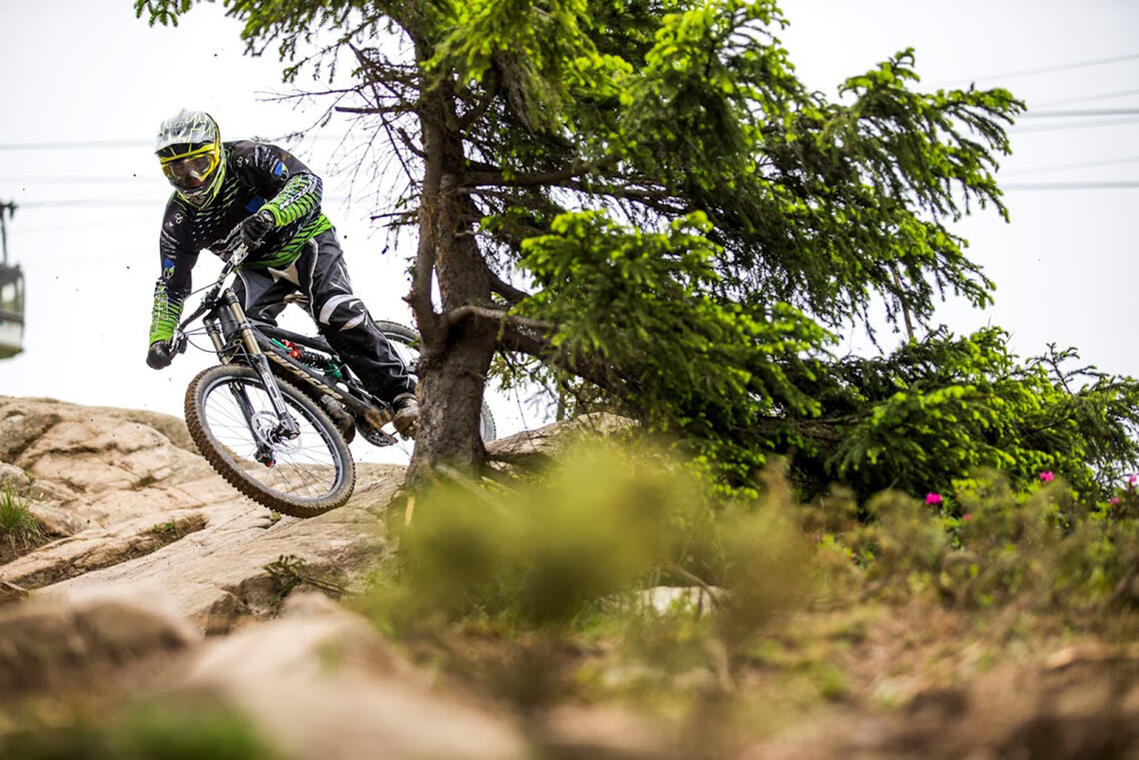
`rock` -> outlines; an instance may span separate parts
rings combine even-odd
[[[133,583],[145,579],[169,592],[179,610],[204,630],[214,634],[229,631],[243,616],[270,617],[275,613],[278,600],[265,567],[283,557],[295,557],[313,575],[344,579],[363,569],[383,548],[383,528],[375,513],[384,508],[399,484],[396,467],[375,465],[388,487],[357,496],[345,507],[309,520],[284,517],[272,523],[269,512],[241,497],[203,509],[210,522],[202,529],[147,555],[68,579],[43,590],[49,593],[111,583]]]
[[[493,710],[450,694],[438,693],[376,633],[367,620],[305,594],[297,604],[289,603],[282,618],[210,642],[189,666],[185,687],[197,693],[215,694],[251,718],[262,735],[269,736],[288,756],[324,760],[382,757],[392,760],[428,758],[523,758],[531,756],[516,724]]]
[[[32,480],[22,469],[0,461],[0,488],[5,488],[17,493],[22,493],[26,491],[31,484]]]
[[[540,717],[539,732],[542,744],[553,757],[654,758],[658,759],[676,757],[674,749],[679,740],[677,727],[664,721],[650,719],[646,715],[622,708],[566,704],[550,709]]]
[[[60,415],[54,408],[57,404],[43,400],[0,398],[0,461],[12,464],[22,454],[24,450],[48,430],[60,421]]]
[[[157,654],[172,653],[188,648],[198,640],[198,635],[160,596],[138,588],[122,587],[48,599],[33,599],[0,608],[0,700],[33,691],[91,682],[98,675]]]
[[[594,413],[563,422],[557,422],[532,430],[528,430],[486,443],[486,448],[489,458],[494,462],[526,467],[539,466],[555,457],[583,435],[611,436],[629,429],[637,423],[632,420],[608,413]]]
[[[189,445],[189,435],[181,421],[167,415],[74,405],[45,399],[20,399],[0,397],[0,460],[23,475],[24,495],[33,501],[32,510],[52,532],[62,531],[66,536],[92,524],[107,525],[152,511],[150,493],[143,499],[127,499],[122,496],[160,483],[164,489],[175,489],[182,484],[216,478],[204,460]],[[10,468],[4,472],[17,477]]]
[[[89,413],[83,417],[61,420],[43,432],[23,450],[14,462],[36,477],[53,481],[67,487],[76,494],[141,488],[158,481],[178,482],[178,475],[200,464],[200,458],[174,445],[155,429],[109,417],[100,417]]]

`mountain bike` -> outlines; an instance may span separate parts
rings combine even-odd
[[[228,280],[249,253],[238,243],[197,308],[181,322],[170,341],[172,355],[184,352],[188,344],[216,354],[221,363],[203,371],[190,382],[185,395],[185,418],[192,438],[209,464],[238,491],[270,509],[296,517],[312,517],[341,506],[350,498],[355,486],[355,465],[348,446],[358,432],[369,443],[383,448],[398,443],[397,434],[391,426],[392,407],[368,391],[336,350],[322,338],[300,334],[248,317]],[[375,322],[414,376],[417,372],[419,337],[415,331],[393,322]],[[480,419],[480,433],[485,441],[495,438],[494,419],[484,401]],[[205,333],[213,346],[200,347],[191,340]],[[202,325],[192,331],[189,326],[201,317]]]

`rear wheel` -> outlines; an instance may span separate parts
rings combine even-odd
[[[377,321],[377,325],[381,333],[388,339],[412,374],[418,374],[419,347],[421,342],[419,334],[414,330],[398,323],[387,321]],[[479,433],[484,442],[496,439],[496,427],[491,410],[484,400],[481,407],[479,423]]]
[[[211,466],[241,493],[278,512],[298,517],[312,517],[343,505],[351,496],[355,483],[355,466],[345,443],[328,416],[306,395],[286,381],[277,381],[287,409],[299,428],[299,435],[291,439],[275,434],[279,422],[261,380],[250,367],[226,364],[205,370],[191,381],[185,396],[185,416],[191,436]]]

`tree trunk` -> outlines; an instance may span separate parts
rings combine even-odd
[[[474,318],[454,319],[451,312],[465,305],[490,304],[491,282],[474,237],[468,199],[456,191],[456,181],[464,170],[463,143],[450,111],[450,93],[442,86],[429,93],[421,118],[425,156],[425,171],[419,215],[419,245],[410,300],[424,342],[420,359],[419,391],[421,414],[415,448],[407,478],[408,485],[415,485],[441,465],[472,474],[479,472],[486,456],[478,425],[487,373],[495,350],[496,330],[493,324]],[[432,283],[438,286],[442,312],[436,313],[432,302]]]

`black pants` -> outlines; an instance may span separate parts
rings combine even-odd
[[[300,302],[313,318],[321,335],[340,353],[371,393],[389,402],[398,394],[415,391],[415,382],[386,338],[381,334],[362,301],[352,293],[351,283],[343,260],[343,253],[333,230],[327,230],[310,240],[296,260],[283,269],[243,268],[239,270],[240,281],[235,285],[235,291],[244,304],[245,312],[252,318],[273,323],[284,307],[284,296],[297,292],[301,294]]]

